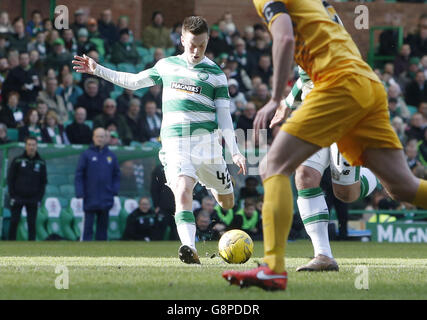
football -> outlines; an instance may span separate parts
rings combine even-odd
[[[245,232],[241,230],[234,229],[227,232],[223,234],[219,241],[218,248],[219,254],[225,262],[232,264],[242,264],[248,261],[251,256],[253,252],[253,248],[254,244],[250,236]]]

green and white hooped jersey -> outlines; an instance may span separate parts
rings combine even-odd
[[[216,120],[216,108],[225,107],[229,107],[230,100],[227,81],[226,77],[222,70],[212,61],[206,57],[199,63],[193,66],[188,63],[183,55],[165,58],[161,60],[152,68],[145,71],[154,84],[163,84],[162,106],[163,116],[161,131],[161,136],[162,140],[173,137],[183,137],[200,134],[212,133],[218,128],[218,124]]]
[[[306,72],[299,66],[298,67],[298,71],[299,77],[292,87],[291,91],[287,97],[285,99],[286,105],[290,108],[294,110],[298,107],[302,100],[301,96],[302,94],[302,90],[303,86],[311,80]]]

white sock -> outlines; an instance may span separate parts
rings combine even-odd
[[[310,237],[313,245],[315,257],[320,254],[333,258],[330,246],[328,234],[329,212],[323,193],[321,188],[312,188],[298,191],[299,198],[298,196],[297,202],[301,218],[304,224],[306,232]]]
[[[193,223],[181,223],[177,225],[177,229],[180,240],[183,245],[187,245],[194,249],[197,252],[195,244],[196,229],[196,225]]]
[[[378,182],[376,177],[375,176],[368,168],[362,167],[361,166],[360,176],[360,180],[361,190],[360,199],[367,197],[370,194],[374,191],[377,186]]]

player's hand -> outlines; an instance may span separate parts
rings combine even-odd
[[[279,124],[287,119],[292,111],[292,109],[287,106],[285,100],[283,99],[280,103],[280,104],[277,110],[276,111],[274,116],[270,123],[270,126],[268,127],[272,128]]]
[[[244,156],[242,154],[238,153],[232,156],[233,162],[241,169],[238,171],[238,175],[239,174],[243,173],[245,176],[247,171],[246,166],[246,160]]]
[[[89,57],[84,54],[83,56],[74,56],[74,60],[71,62],[74,64],[73,68],[76,72],[81,73],[83,73],[94,74],[97,64],[93,59]]]
[[[259,139],[259,131],[262,129],[267,129],[268,123],[273,117],[280,103],[280,102],[271,99],[267,104],[258,111],[254,120],[253,126],[254,130],[253,134],[254,134],[253,138],[255,142],[256,145],[258,145]]]

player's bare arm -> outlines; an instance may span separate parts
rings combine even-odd
[[[259,110],[254,121],[254,131],[255,137],[258,137],[259,130],[267,128],[267,124],[273,117],[283,97],[283,93],[291,70],[294,52],[294,40],[292,22],[289,15],[284,13],[278,16],[272,23],[270,29],[273,39],[273,45],[272,50],[274,71],[273,74],[273,90],[271,99],[264,107]],[[279,118],[279,114],[275,121],[276,124]]]

